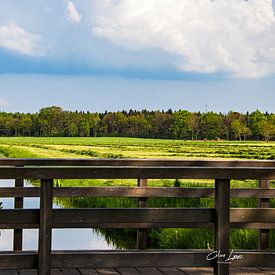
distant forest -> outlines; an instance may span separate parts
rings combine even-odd
[[[209,112],[202,113],[198,112],[191,112],[184,110],[172,111],[171,109],[166,111],[150,111],[146,110],[138,111],[134,110],[111,112],[97,113],[78,111],[66,111],[59,107],[54,106],[42,108],[38,113],[14,113],[0,112],[0,136],[21,136],[54,137],[58,136],[67,137],[109,137],[137,137],[150,138],[173,139],[200,140],[216,140],[220,139],[227,140],[264,140],[266,141],[275,139],[275,114],[263,113],[258,110],[251,113],[244,114],[230,111],[226,114],[221,113]]]

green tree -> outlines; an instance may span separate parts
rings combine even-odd
[[[150,124],[142,113],[137,113],[132,115],[131,114],[128,118],[127,129],[127,135],[133,137],[146,137],[148,134],[150,130]]]
[[[78,125],[78,135],[82,137],[88,137],[90,134],[90,127],[88,121],[83,117],[80,121]]]
[[[264,120],[260,123],[259,128],[259,132],[262,137],[264,137],[265,142],[266,141],[269,141],[275,133],[275,126],[272,122],[271,120]]]
[[[64,134],[63,130],[63,111],[61,107],[51,106],[53,107],[49,107],[43,108],[39,111],[38,116],[38,123],[40,127],[40,131],[43,136],[55,136],[62,135]]]
[[[67,128],[66,127],[66,132],[68,136],[73,137],[79,136],[78,135],[78,128],[76,124],[77,123],[71,122]]]
[[[167,138],[171,137],[170,129],[172,118],[171,114],[166,113],[158,111],[156,111],[150,116],[151,118],[151,127],[152,137],[157,138]]]
[[[188,117],[187,115],[187,121],[186,119],[187,124],[191,131],[191,139],[194,140],[194,137],[196,141],[198,139],[199,129],[199,118],[198,114],[194,113],[189,113]]]
[[[250,114],[249,120],[250,122],[250,127],[252,131],[253,136],[258,139],[262,136],[261,127],[263,126],[261,126],[267,119],[267,117],[262,113],[258,110],[255,111]]]
[[[242,136],[243,136],[245,140],[246,136],[250,133],[250,131],[248,127],[247,128],[244,122],[238,119],[234,120],[233,120],[231,124],[231,129],[234,134],[235,138],[241,140]]]
[[[216,113],[212,112],[208,112],[203,114],[200,119],[200,128],[201,136],[202,138],[211,139],[217,139],[221,137],[222,133],[222,118]]]
[[[174,112],[172,116],[172,121],[171,130],[173,134],[174,138],[182,139],[186,139],[190,136],[191,128],[189,123],[188,125],[188,118],[190,115],[190,113],[188,111],[184,110],[181,110]]]
[[[90,129],[90,136],[98,137],[97,136],[100,124],[101,119],[100,118],[99,114],[97,113],[90,113],[86,115],[88,123],[89,123]]]
[[[107,129],[109,135],[114,136],[122,136],[125,132],[127,125],[127,117],[121,112],[110,112],[106,114],[103,119],[104,122],[107,126],[108,131]]]
[[[19,126],[20,134],[24,136],[29,136],[31,135],[32,127],[32,119],[30,114],[25,114],[27,115],[23,115],[20,117]]]

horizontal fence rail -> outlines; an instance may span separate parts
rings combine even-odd
[[[141,167],[148,166],[178,166],[185,167],[183,166],[215,167],[269,167],[274,168],[274,160],[225,160],[189,160],[175,159],[171,160],[163,159],[82,159],[58,159],[60,158],[50,159],[45,158],[41,159],[28,159],[0,158],[0,166],[62,166],[60,167],[67,166],[143,166]]]
[[[15,197],[15,209],[0,209],[0,228],[14,229],[14,251],[6,252],[0,252],[0,269],[29,268],[38,268],[40,274],[50,274],[50,268],[93,267],[108,266],[112,267],[151,266],[183,266],[196,267],[207,266],[214,267],[214,274],[229,274],[229,264],[218,258],[207,260],[207,255],[212,252],[219,251],[223,254],[229,254],[229,230],[235,228],[253,228],[259,231],[259,251],[237,251],[243,256],[239,261],[232,261],[231,266],[256,267],[275,267],[275,252],[267,251],[269,238],[269,230],[275,228],[275,209],[269,208],[269,199],[275,198],[275,189],[270,188],[269,180],[275,180],[275,161],[221,161],[177,160],[154,160],[130,159],[124,160],[98,159],[0,159],[0,179],[16,179],[14,187],[0,187],[0,197]],[[137,228],[137,250],[93,251],[51,251],[51,234],[52,228]],[[147,249],[148,228],[212,228],[215,233],[215,250],[153,250]],[[137,198],[138,208],[86,208],[52,209],[53,197],[122,197]],[[215,208],[148,208],[148,199],[153,197],[172,198],[214,198]],[[137,179],[137,187],[53,187],[56,179]],[[146,179],[213,179],[213,188],[149,187]],[[22,251],[22,232],[23,228],[39,228],[39,250],[30,252]],[[259,200],[259,208],[230,208],[230,198],[255,198]],[[258,188],[230,188],[231,179],[241,180],[252,179],[260,180]],[[40,197],[40,209],[23,209],[23,201],[24,197]],[[40,187],[23,187],[23,179],[32,179],[41,181]]]
[[[86,179],[111,179],[115,178],[122,179],[136,179],[140,178],[147,179],[170,179],[174,178],[189,179],[237,179],[241,180],[248,179],[264,179],[269,180],[275,178],[275,167],[218,167],[182,166],[184,167],[176,166],[157,166],[159,167],[151,166],[138,167],[136,166],[103,166],[81,167],[72,166],[70,167],[13,167],[8,166],[6,167],[0,166],[0,174],[2,179],[24,178],[25,179],[77,179],[81,178]]]
[[[158,197],[171,198],[209,198],[214,197],[214,188],[189,188],[167,187],[148,187],[144,188],[140,187],[139,188],[133,187],[53,187],[53,197],[126,197],[137,198],[141,197],[148,198]],[[256,188],[251,189],[249,188],[232,188],[230,191],[230,198],[275,198],[275,189],[263,188],[260,189]],[[40,197],[40,187],[17,187],[16,189],[12,187],[4,187],[0,189],[0,197]]]
[[[159,228],[163,227],[170,228],[178,228],[182,227],[191,228],[195,227],[210,228],[214,227],[215,217],[214,209],[192,208],[180,208],[160,209],[154,208],[130,209],[110,208],[106,209],[97,208],[95,209],[54,209],[52,222],[53,228],[68,228],[72,227],[83,228],[88,228],[92,227],[99,228],[135,228],[139,227],[148,228]],[[240,208],[234,209],[230,208],[230,224],[231,228],[275,228],[275,209]],[[40,211],[37,209],[26,209],[22,210],[14,209],[0,210],[0,228],[4,229],[19,228],[39,228],[39,215]]]

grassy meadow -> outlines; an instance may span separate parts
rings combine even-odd
[[[227,159],[252,159],[275,160],[275,142],[247,141],[243,142],[213,141],[195,141],[165,140],[130,138],[36,138],[20,137],[12,138],[0,137],[0,156],[12,158],[160,158]],[[213,247],[214,239],[212,230],[194,229],[153,229],[149,231],[150,241],[150,247],[155,248],[206,248]],[[134,199],[122,198],[65,198],[57,202],[66,207],[136,207],[138,202]],[[214,207],[214,200],[210,198],[197,198],[175,199],[153,198],[148,201],[148,207]],[[257,247],[257,230],[231,230],[230,247],[250,249]],[[109,241],[121,248],[135,248],[135,230],[128,229],[122,230],[107,230],[101,230]],[[136,186],[136,180],[117,180],[59,180],[58,184],[63,186]],[[214,180],[183,180],[148,180],[148,186],[185,187],[214,187]],[[231,199],[231,207],[257,207],[257,199]],[[245,181],[231,181],[231,187],[257,187],[257,181],[247,180]],[[275,249],[275,234],[272,230],[270,241],[270,247]],[[275,207],[275,200],[271,199],[271,207]],[[271,180],[271,187],[275,187],[275,182]]]
[[[271,160],[275,159],[275,142],[235,141],[192,141],[172,140],[154,139],[105,137],[95,138],[91,137],[85,138],[66,138],[62,137],[50,138],[22,137],[0,137],[0,154],[9,157],[27,157],[50,158],[120,158],[208,158],[217,159],[221,158],[226,159],[260,159]]]

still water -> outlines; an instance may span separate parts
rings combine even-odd
[[[103,235],[93,229],[78,229],[72,228],[74,229],[52,229],[52,250],[79,250],[102,249],[116,249],[113,245],[107,243]],[[23,250],[38,250],[38,229],[23,229]],[[0,251],[11,251],[13,248],[13,229],[0,229]],[[24,198],[24,208],[39,208],[39,198]],[[2,209],[14,209],[14,198],[0,198],[0,202],[2,202]],[[14,181],[10,180],[0,180],[0,187],[14,187]],[[53,202],[53,208],[59,208],[61,207]],[[24,185],[27,187],[33,186],[25,181]]]

